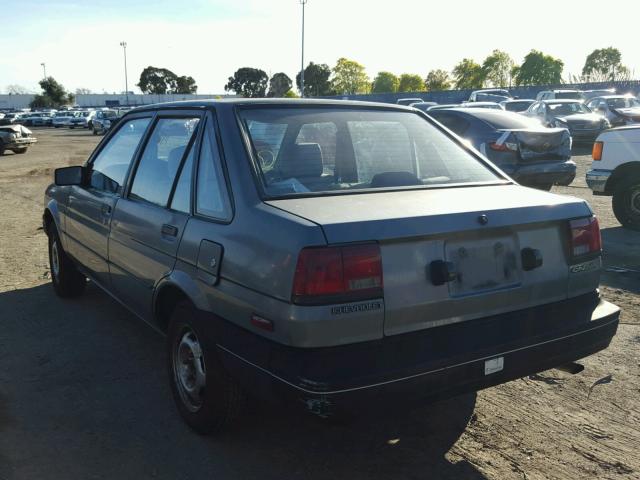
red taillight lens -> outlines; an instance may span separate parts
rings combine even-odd
[[[299,304],[316,304],[339,303],[381,297],[383,292],[382,269],[380,250],[378,244],[364,244],[351,246],[337,247],[305,248],[299,254],[293,285],[292,302]]]
[[[571,232],[571,254],[573,258],[577,258],[591,255],[595,256],[601,254],[601,238],[598,220],[595,216],[586,218],[571,220],[569,224]]]
[[[492,150],[497,151],[503,151],[501,152],[509,151],[505,144],[491,143],[489,143],[489,146]]]
[[[599,141],[596,141],[593,146],[592,151],[592,157],[594,161],[600,161],[602,157],[603,149],[603,142]]]

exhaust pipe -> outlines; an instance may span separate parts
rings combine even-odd
[[[584,370],[584,366],[583,365],[576,362],[573,362],[555,367],[558,370],[571,374],[577,374],[583,371]]]

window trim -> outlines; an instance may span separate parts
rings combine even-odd
[[[142,198],[137,197],[133,198],[130,196],[132,187],[142,156],[155,129],[158,123],[161,119],[182,118],[199,118],[199,126],[203,120],[203,112],[199,110],[184,109],[186,110],[158,110],[154,112],[153,119],[144,136],[137,151],[128,173],[122,197],[130,201],[145,203],[145,204],[168,210],[171,198],[168,198],[167,205],[162,206]],[[175,178],[169,195],[173,192],[173,187],[175,183]],[[184,153],[181,162],[181,166],[185,158]],[[178,213],[185,213],[176,211]]]
[[[416,109],[401,108],[396,105],[366,105],[360,106],[333,104],[329,105],[320,103],[303,105],[297,104],[286,105],[280,104],[274,104],[240,104],[233,107],[237,127],[244,146],[245,155],[250,165],[250,169],[259,198],[264,202],[275,200],[314,197],[348,195],[355,195],[371,193],[378,193],[382,194],[408,190],[433,190],[445,188],[459,188],[479,186],[516,184],[495,165],[467,144],[465,140],[435,120],[426,112]],[[377,188],[373,189],[360,189],[340,191],[297,193],[289,195],[269,196],[266,191],[260,177],[261,173],[249,134],[240,115],[240,111],[256,109],[325,109],[329,108],[351,110],[358,109],[370,111],[388,111],[410,113],[420,116],[489,170],[497,176],[496,180],[487,182],[473,182],[457,184],[391,187],[383,190]]]
[[[215,109],[208,109],[206,113],[199,144],[194,161],[192,179],[191,198],[192,216],[198,219],[214,223],[228,225],[235,219],[235,206],[234,197],[229,179],[229,174],[222,139],[220,132]],[[228,214],[226,218],[222,218],[211,216],[198,212],[197,207],[197,185],[200,161],[204,140],[204,136],[209,128],[211,124],[211,130],[214,134],[213,145],[217,146],[223,180],[226,190],[225,194],[228,202],[229,210]]]
[[[121,129],[125,123],[131,120],[135,120],[149,118],[150,120],[135,150],[126,172],[120,192],[109,192],[95,188],[89,185],[85,189],[92,190],[109,194],[122,198],[124,198],[131,174],[133,165],[137,163],[137,159],[141,151],[141,147],[146,143],[146,139],[149,133],[150,125],[154,124],[155,112],[140,112],[138,113],[126,114],[119,120],[115,130],[111,130],[103,138],[84,164],[84,167],[91,171],[93,170],[93,164],[98,156],[102,153],[106,146],[111,140]]]

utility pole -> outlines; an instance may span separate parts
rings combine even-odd
[[[125,83],[125,87],[126,103],[129,107],[128,88],[127,65],[126,50],[127,44],[125,41],[121,41],[120,45],[123,49],[124,57],[124,61]]]
[[[45,79],[47,78],[46,73],[46,65],[43,61],[43,63],[41,63],[41,65],[43,68],[43,79],[47,80]]]
[[[304,41],[305,33],[304,35],[305,19],[305,6],[308,0],[298,0],[302,6],[302,29],[301,52],[301,97],[304,98]]]

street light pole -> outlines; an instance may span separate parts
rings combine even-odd
[[[301,97],[304,98],[304,40],[305,36],[304,32],[305,22],[305,6],[308,0],[298,0],[302,6],[302,29],[301,52]]]
[[[41,65],[43,68],[43,79],[47,80],[46,79],[46,65],[43,61],[43,63],[41,63]]]
[[[123,41],[119,43],[121,47],[123,47],[124,56],[124,60],[125,82],[125,91],[127,107],[128,105],[129,107],[128,89],[127,66],[127,62],[126,53],[127,42]]]

